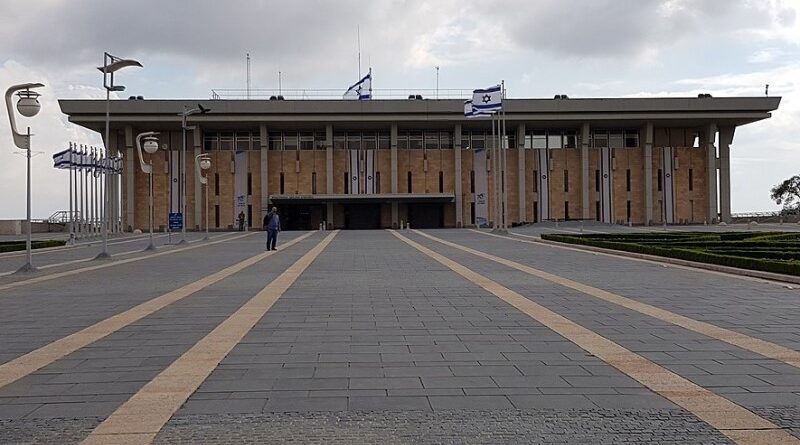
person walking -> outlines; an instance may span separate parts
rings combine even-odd
[[[237,218],[238,220],[239,231],[244,231],[245,219],[245,215],[243,211],[241,211]]]
[[[277,235],[281,228],[279,215],[276,207],[272,207],[271,211],[264,217],[264,227],[267,232],[266,250],[277,250],[276,247]]]

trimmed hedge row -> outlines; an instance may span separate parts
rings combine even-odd
[[[9,252],[22,250],[26,250],[26,243],[23,241],[7,241],[3,242],[0,242],[0,252]],[[36,249],[62,246],[66,244],[66,241],[60,240],[37,240],[31,242],[32,249]]]
[[[696,249],[678,248],[673,248],[622,242],[606,241],[577,235],[541,234],[542,239],[566,243],[592,246],[601,248],[653,255],[725,266],[791,275],[800,276],[800,261],[782,261],[760,258],[751,258],[719,254]]]

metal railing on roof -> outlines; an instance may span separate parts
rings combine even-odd
[[[345,89],[257,89],[225,88],[227,89],[211,89],[211,100],[265,100],[282,97],[286,100],[335,100],[343,98]],[[416,100],[423,99],[458,99],[465,100],[472,97],[472,89],[372,89],[372,100],[391,99],[411,99],[412,97]]]

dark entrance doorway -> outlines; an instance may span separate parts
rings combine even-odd
[[[380,229],[381,211],[380,204],[346,204],[344,207],[344,224],[346,229],[358,229],[362,230],[371,229]]]
[[[412,229],[442,228],[444,218],[443,216],[444,208],[442,204],[408,204],[408,219]]]
[[[318,229],[320,224],[324,218],[325,209],[323,205],[284,204],[277,206],[281,219],[282,230],[311,230]]]

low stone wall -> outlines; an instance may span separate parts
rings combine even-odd
[[[24,231],[25,224],[25,220],[0,220],[0,235],[21,235],[26,232]],[[32,233],[38,233],[61,232],[65,230],[65,224],[61,223],[51,223],[44,221],[34,221],[32,224]]]

